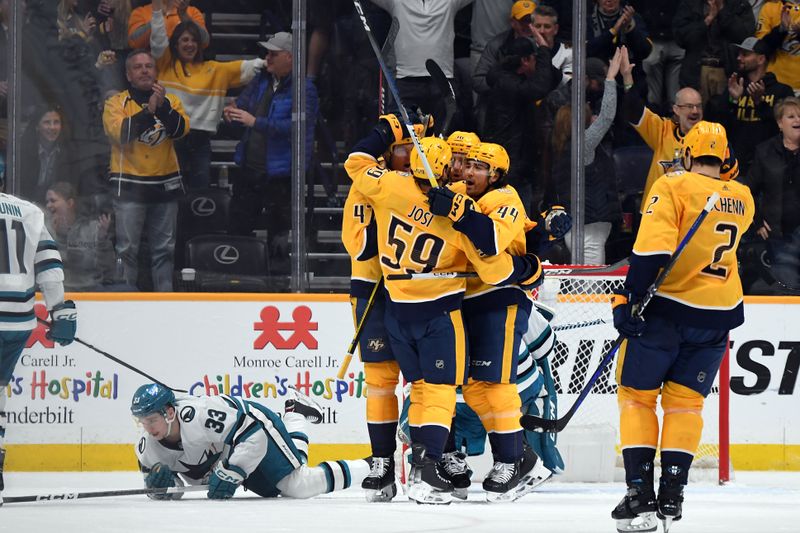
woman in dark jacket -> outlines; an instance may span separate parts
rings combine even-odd
[[[38,204],[42,202],[47,190],[54,182],[61,181],[71,182],[72,178],[69,164],[69,151],[65,143],[66,132],[64,116],[60,108],[52,105],[47,105],[36,109],[27,128],[23,134],[21,155],[22,163],[21,197]]]
[[[613,162],[609,147],[601,142],[611,126],[616,112],[617,93],[615,78],[619,71],[622,54],[619,48],[611,60],[606,76],[603,98],[599,116],[586,128],[584,162],[585,168],[584,263],[589,264],[605,264],[605,245],[613,225],[621,220],[621,209]],[[567,105],[557,111],[553,135],[553,161],[552,180],[544,200],[551,205],[560,205],[570,209],[571,166],[570,140],[571,134],[571,106]],[[565,242],[570,245],[570,234],[565,235]],[[586,116],[591,118],[591,112],[587,106]]]
[[[800,204],[800,98],[788,97],[775,105],[775,115],[780,134],[760,144],[756,149],[755,156],[747,177],[747,182],[756,201],[756,217],[754,226],[758,235],[768,241],[768,246],[772,254],[772,273],[781,284],[790,287],[800,289]]]

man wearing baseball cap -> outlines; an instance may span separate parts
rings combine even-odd
[[[771,50],[765,42],[754,37],[748,37],[739,44],[734,45],[737,50],[737,69],[728,80],[726,92],[723,96],[724,102],[714,101],[724,110],[722,121],[728,133],[728,139],[739,162],[741,175],[746,175],[757,145],[778,133],[777,125],[773,116],[773,108],[778,101],[794,94],[791,87],[778,81],[774,73],[767,71]]]
[[[241,170],[233,179],[233,193],[230,205],[230,233],[238,235],[250,235],[256,227],[257,219],[263,208],[268,211],[267,226],[269,250],[273,274],[288,270],[288,234],[291,224],[291,134],[293,90],[292,67],[292,33],[280,32],[259,43],[266,51],[266,68],[250,82],[233,104],[224,109],[225,121],[237,123],[245,127],[244,133],[236,148],[234,159]],[[317,89],[311,80],[306,79],[306,166],[310,163],[313,154],[314,130],[318,108]]]

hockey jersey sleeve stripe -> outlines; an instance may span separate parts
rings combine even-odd
[[[35,272],[37,275],[45,271],[56,268],[63,269],[63,262],[59,259],[48,259],[35,263]]]
[[[23,303],[28,301],[35,296],[35,289],[33,287],[24,292],[18,291],[6,291],[0,292],[0,301],[5,302]]]
[[[37,253],[47,250],[53,250],[58,251],[58,248],[56,242],[51,240],[41,240],[38,244],[37,249]]]
[[[236,446],[240,444],[258,431],[263,430],[263,425],[259,421],[251,419],[251,423],[245,428],[237,432],[233,439],[232,445]]]
[[[0,311],[0,322],[12,323],[16,323],[29,321],[35,319],[35,314],[32,310],[28,312],[18,312]]]

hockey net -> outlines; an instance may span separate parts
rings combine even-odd
[[[534,294],[537,301],[553,309],[556,314],[551,325],[556,332],[556,345],[550,356],[550,362],[559,396],[559,415],[573,405],[579,393],[593,374],[618,335],[613,326],[610,296],[615,290],[622,288],[628,267],[598,272],[596,267],[557,266],[545,266],[546,275],[544,283]],[[598,461],[612,461],[608,457],[612,433],[616,460],[613,465],[618,479],[622,461],[619,445],[619,417],[616,399],[616,359],[608,366],[559,439],[559,447],[567,462],[565,474],[570,472],[569,450],[564,451],[562,442],[567,441],[567,447],[572,448],[573,464],[586,458],[595,469]],[[723,366],[705,403],[703,415],[704,426],[700,447],[695,457],[692,470],[693,480],[718,481],[723,483],[729,480],[729,462],[727,436],[728,404],[726,388],[720,393],[720,374],[723,383],[727,383],[727,354]],[[574,470],[572,479],[580,481],[600,480],[592,473],[586,476]],[[602,443],[605,434],[606,450],[599,444],[600,454],[592,459],[591,442]],[[660,419],[662,414],[660,404],[658,408]]]

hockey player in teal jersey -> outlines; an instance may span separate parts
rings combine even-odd
[[[19,357],[37,323],[34,308],[36,287],[40,288],[52,319],[47,337],[63,345],[68,345],[75,339],[77,312],[73,301],[64,301],[63,266],[56,244],[44,225],[44,214],[36,205],[11,195],[0,193],[0,219],[2,244],[6,255],[0,259],[0,391],[8,385]],[[6,430],[6,418],[5,407],[7,395],[3,392],[0,396],[0,505],[2,505],[2,492],[4,488],[3,469],[6,452],[3,446]]]
[[[136,453],[147,488],[155,488],[207,484],[209,499],[230,499],[240,485],[262,497],[307,498],[360,484],[369,471],[369,461],[325,461],[314,467],[307,466],[308,440],[305,430],[307,422],[320,423],[323,418],[318,406],[307,397],[293,390],[282,417],[259,403],[226,395],[197,397],[175,393],[162,385],[150,383],[139,387],[132,398],[131,412],[144,430],[136,446]],[[178,499],[182,492],[168,494],[150,494],[152,499]]]

